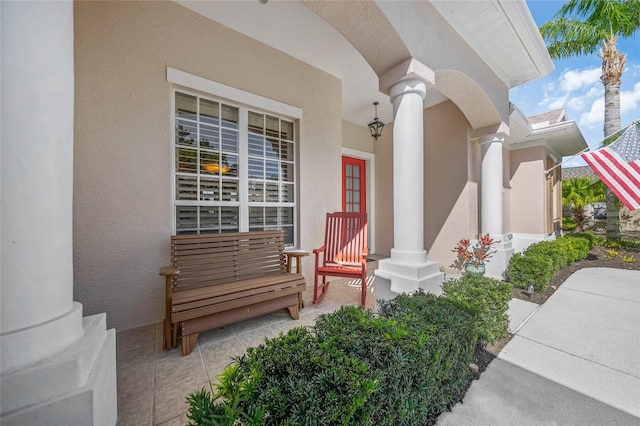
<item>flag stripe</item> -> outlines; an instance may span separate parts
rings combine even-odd
[[[603,173],[603,180],[611,188],[625,205],[630,206],[634,206],[632,209],[640,208],[640,191],[637,186],[631,180],[634,178],[629,178],[625,171],[621,173],[620,169],[624,164],[616,162],[617,159],[607,155],[611,153],[607,148],[598,152],[599,155],[593,155],[597,165]]]
[[[600,178],[616,195],[626,206],[628,203],[626,200],[625,194],[621,193],[621,188],[613,181],[608,171],[599,164],[597,156],[587,156],[583,154],[583,158],[588,164],[596,173]]]
[[[640,189],[637,184],[634,186],[634,182],[640,182],[640,175],[636,174],[634,170],[628,167],[628,164],[621,159],[617,153],[609,150],[602,150],[603,163],[605,167],[616,168],[607,170],[613,175],[613,177],[631,198],[640,203]]]
[[[627,207],[633,210],[640,208],[640,180],[633,164],[628,168],[624,166],[628,164],[618,157],[616,153],[611,151],[606,147],[597,151],[582,154],[583,158],[598,175],[602,179]]]

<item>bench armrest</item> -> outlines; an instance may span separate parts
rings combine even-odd
[[[160,268],[159,275],[164,276],[171,276],[180,274],[180,270],[179,269],[174,267],[175,266],[167,265],[169,266],[164,266]]]

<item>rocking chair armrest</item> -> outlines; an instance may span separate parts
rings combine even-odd
[[[361,255],[361,259],[362,265],[366,265],[367,257],[368,257],[368,253],[369,251],[367,247],[366,247],[362,249]]]
[[[314,254],[318,254],[325,251],[326,250],[326,246],[324,245],[317,249],[314,249],[313,252]]]
[[[180,270],[177,268],[171,265],[167,265],[160,268],[159,273],[159,275],[164,276],[171,276],[180,274]]]

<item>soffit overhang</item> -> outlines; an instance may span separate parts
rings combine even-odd
[[[576,122],[572,120],[551,124],[545,127],[533,129],[527,119],[519,109],[515,108],[510,117],[510,134],[505,138],[504,145],[508,150],[516,150],[539,146],[544,146],[557,155],[563,157],[575,155],[587,148],[587,144]]]
[[[508,87],[512,88],[529,81],[547,75],[553,71],[554,66],[538,29],[524,1],[504,0],[481,1],[468,0],[466,1],[432,1],[432,5],[454,29],[488,65]]]

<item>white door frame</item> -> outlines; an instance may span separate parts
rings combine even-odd
[[[366,209],[368,213],[369,245],[370,253],[375,253],[375,183],[374,174],[375,168],[375,154],[368,152],[356,150],[349,148],[342,147],[342,155],[364,160],[366,161],[366,197],[367,205]]]

